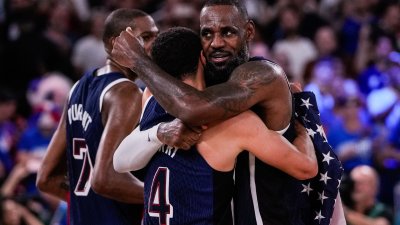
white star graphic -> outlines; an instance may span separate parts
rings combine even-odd
[[[321,210],[318,212],[316,212],[316,216],[314,220],[318,220],[320,224],[321,220],[321,219],[325,218],[326,217],[322,216]]]
[[[309,183],[306,185],[302,184],[303,188],[303,191],[302,189],[301,193],[306,192],[309,197],[309,193],[313,190],[310,186],[310,183]]]
[[[320,181],[322,181],[326,184],[327,184],[327,180],[331,179],[332,178],[328,177],[327,173],[329,172],[327,172],[324,174],[320,173],[321,179],[320,177]]]
[[[313,138],[314,138],[314,134],[315,136],[316,132],[310,128],[306,128],[307,132],[307,134]]]
[[[309,102],[310,98],[309,98],[305,100],[303,99],[300,100],[304,103],[301,104],[301,106],[305,106],[308,110],[310,106],[314,106],[310,103]]]
[[[301,117],[303,118],[304,122],[308,122],[307,123],[312,121],[308,120],[306,116]]]
[[[338,184],[337,188],[339,188],[341,184],[341,179],[338,179]]]
[[[325,162],[327,162],[328,166],[330,162],[333,158],[334,160],[334,158],[330,156],[330,152],[329,152],[326,154],[322,153],[324,157],[322,161]]]
[[[326,138],[327,140],[326,135],[322,126],[323,125],[317,125],[319,124],[316,125],[317,127],[316,133],[317,131],[321,136],[322,138],[326,140]]]
[[[326,198],[327,199],[329,198],[324,195],[324,190],[322,193],[318,193],[319,197],[318,200],[321,200],[321,204],[323,204],[323,202]]]

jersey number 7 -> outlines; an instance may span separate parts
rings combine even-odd
[[[93,165],[90,158],[88,147],[85,140],[83,139],[78,138],[74,138],[73,141],[73,155],[74,159],[79,160],[83,160],[83,163],[79,179],[76,186],[74,190],[74,193],[78,196],[87,196],[89,192],[91,186],[91,182],[93,167]]]

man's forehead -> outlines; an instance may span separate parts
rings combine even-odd
[[[158,29],[155,24],[153,19],[149,16],[145,16],[143,17],[139,17],[135,19],[135,26],[134,31],[142,33],[143,32],[158,32]]]
[[[241,15],[239,11],[235,6],[229,5],[216,5],[212,6],[208,6],[203,8],[200,15],[200,26],[202,27],[207,26],[216,26],[214,25],[221,26],[235,26],[239,24],[243,21],[243,17]]]

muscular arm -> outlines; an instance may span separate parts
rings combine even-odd
[[[38,171],[37,176],[36,184],[38,188],[42,191],[53,195],[65,201],[69,190],[67,177],[67,173],[66,140],[66,105],[60,121],[60,122],[55,132],[47,149],[46,154],[40,167]]]
[[[243,150],[247,150],[264,162],[281,170],[296,178],[301,180],[311,178],[316,175],[318,168],[314,148],[310,138],[307,135],[304,127],[297,128],[299,135],[296,139],[296,145],[291,144],[280,134],[267,128],[257,115],[250,111],[247,111],[236,116],[217,125],[211,127],[203,133],[202,142],[198,145],[200,153],[211,154],[217,152],[215,156],[207,155],[204,157],[215,169],[228,170],[233,166],[236,156]],[[224,149],[230,149],[225,151]]]
[[[128,32],[123,31],[115,44],[112,53],[114,60],[136,72],[142,80],[152,92],[162,106],[171,114],[191,126],[197,126],[220,120],[224,120],[248,109],[261,101],[267,101],[273,98],[277,91],[273,89],[280,82],[286,82],[285,76],[281,68],[276,64],[266,61],[257,61],[245,63],[236,69],[228,82],[210,87],[204,91],[200,91],[170,76],[162,70],[146,56],[137,44],[137,40],[132,37]]]
[[[139,126],[127,136],[124,139],[115,151],[113,161],[114,169],[119,172],[125,172],[139,170],[145,167],[160,147],[164,144],[182,149],[189,149],[193,144],[197,142],[200,136],[200,132],[189,128],[182,123],[178,118],[170,122],[158,124],[147,130],[140,131]],[[144,111],[146,101],[151,97],[151,92],[146,88],[143,94],[142,101],[142,107]]]
[[[131,203],[143,203],[143,183],[129,173],[119,173],[114,170],[113,165],[113,155],[116,149],[126,135],[130,133],[138,122],[141,110],[141,95],[140,91],[136,86],[129,82],[121,82],[110,89],[106,94],[103,101],[102,115],[104,127],[104,131],[100,141],[93,174],[93,178],[91,183],[93,190],[97,193],[119,201]]]

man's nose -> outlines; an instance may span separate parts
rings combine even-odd
[[[224,46],[225,44],[225,42],[223,38],[220,34],[216,34],[213,39],[211,43],[211,47],[216,48],[220,48]]]

